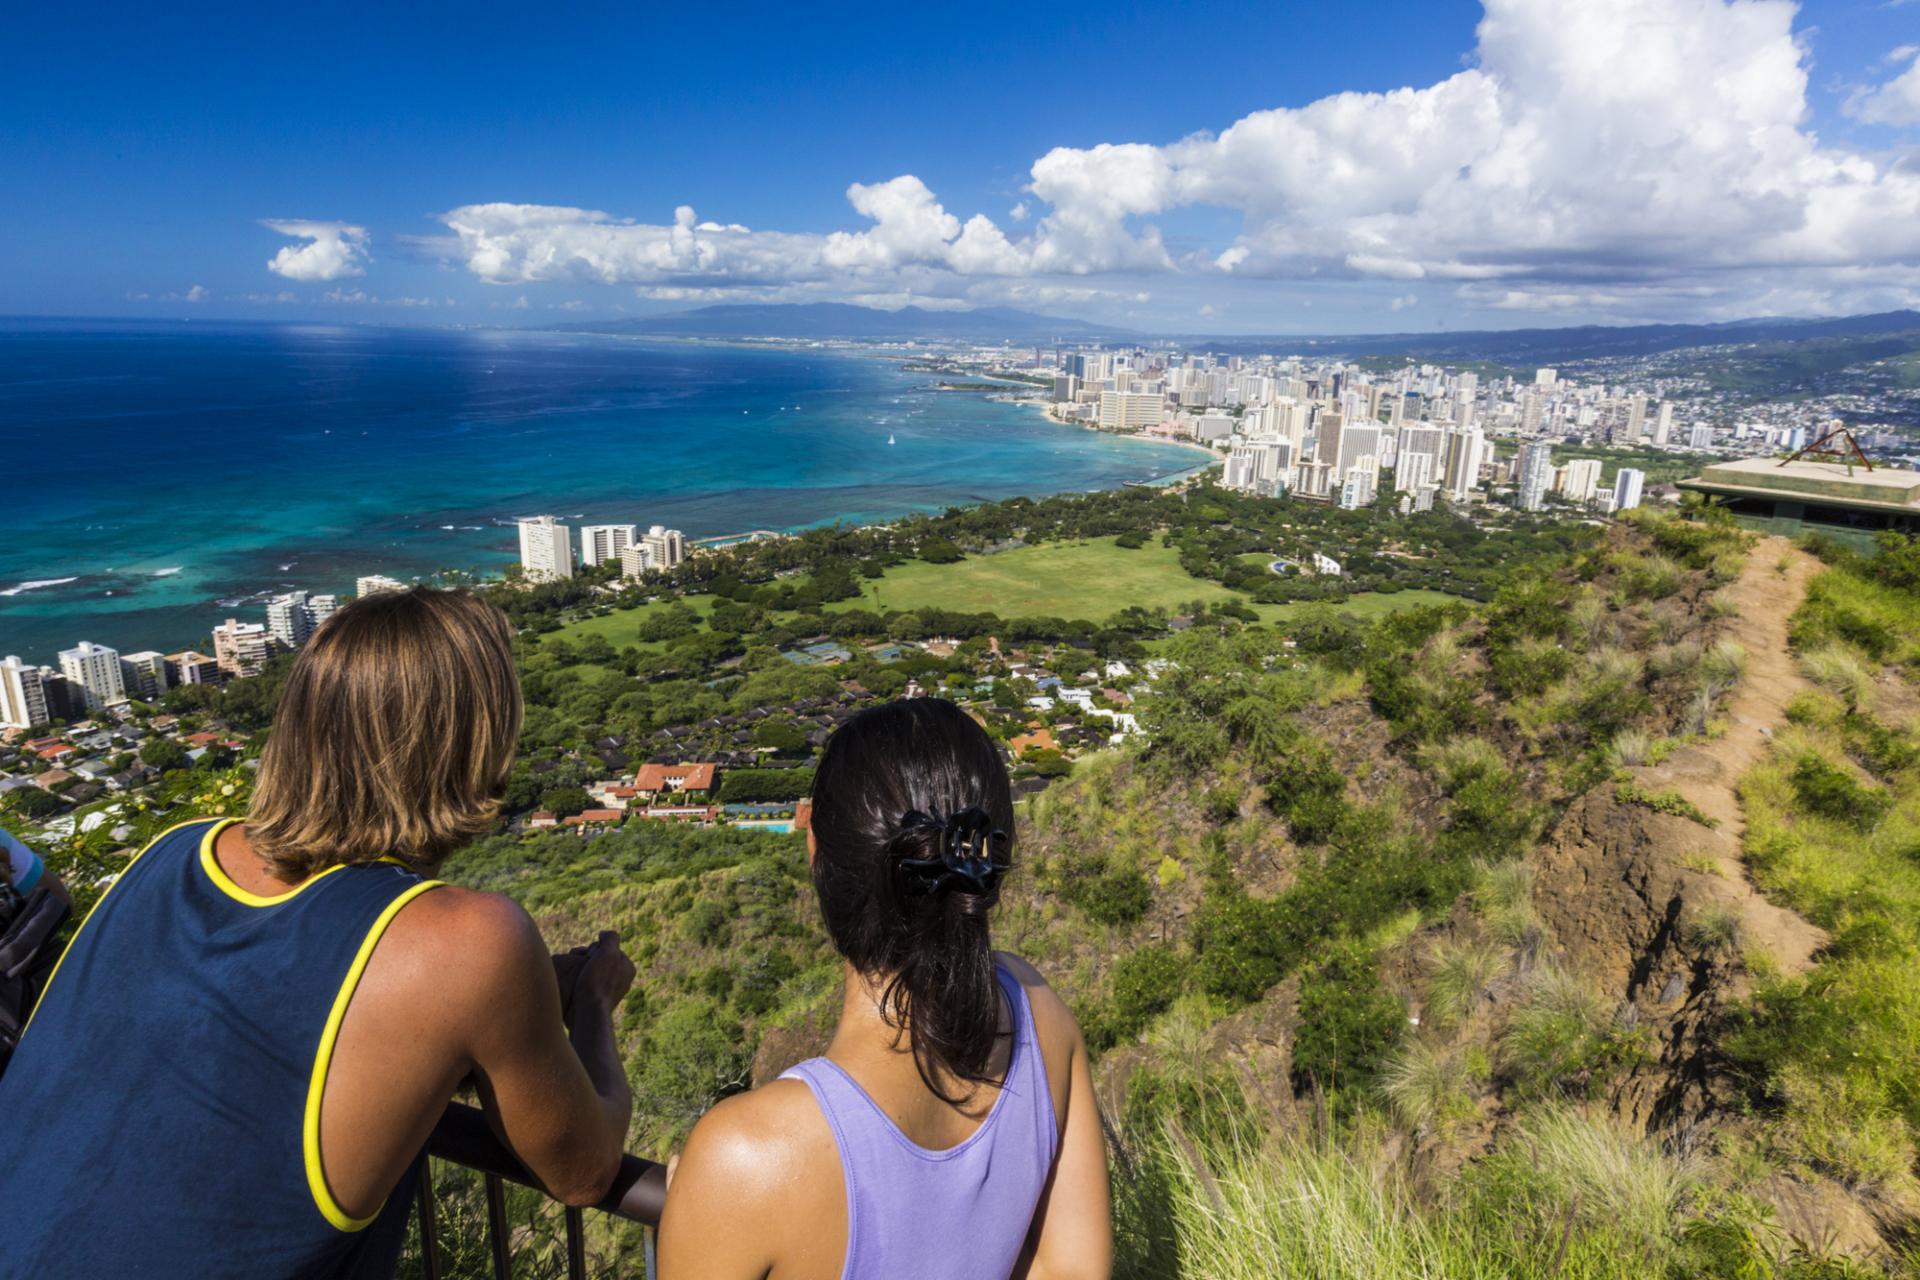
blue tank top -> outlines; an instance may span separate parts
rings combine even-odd
[[[996,973],[1012,1012],[1014,1040],[1005,1081],[988,1115],[972,1135],[952,1148],[931,1151],[912,1142],[849,1074],[825,1056],[804,1061],[782,1075],[806,1082],[835,1136],[847,1194],[848,1240],[842,1280],[974,1280],[1011,1275],[1022,1251],[1057,1153],[1058,1124],[1025,988],[1009,973],[996,965]]]
[[[165,832],[135,858],[86,918],[52,975],[0,1086],[0,1277],[317,1277],[391,1275],[396,1264],[419,1159],[374,1218],[354,1220],[334,1201],[319,1163],[319,1113],[333,1042],[360,974],[389,921],[407,902],[437,885],[392,862],[335,867],[274,898],[249,894],[228,878],[213,855],[214,837],[233,820],[189,822]]]

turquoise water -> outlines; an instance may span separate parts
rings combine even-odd
[[[899,371],[898,362],[822,351],[772,350],[521,332],[17,321],[0,324],[0,516],[0,651],[46,662],[82,638],[128,650],[206,646],[208,629],[226,616],[260,619],[262,595],[293,588],[346,593],[361,573],[409,577],[444,567],[495,570],[517,558],[514,518],[549,511],[578,523],[669,524],[694,537],[886,518],[979,500],[1101,488],[1187,470],[1199,456],[1186,449],[1054,425],[1033,408],[932,389],[932,377]]]

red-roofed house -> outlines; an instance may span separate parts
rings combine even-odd
[[[690,800],[697,796],[703,797],[714,789],[719,768],[715,763],[702,762],[664,765],[650,763],[643,766],[636,777],[635,788],[638,797],[651,802],[664,795]]]
[[[550,829],[559,825],[559,819],[551,811],[536,811],[529,816],[526,823],[528,829]]]
[[[564,826],[578,826],[616,824],[622,821],[626,815],[621,809],[588,809],[577,815],[570,816],[562,820]]]

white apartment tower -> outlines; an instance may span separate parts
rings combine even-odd
[[[545,515],[518,522],[520,560],[526,580],[536,583],[572,578],[574,565],[569,527],[557,523],[554,516]]]
[[[648,549],[652,557],[652,568],[670,570],[679,566],[687,558],[687,543],[683,532],[655,524],[639,540],[639,545]]]
[[[1658,406],[1656,420],[1652,435],[1652,443],[1663,446],[1668,444],[1671,435],[1673,419],[1673,405],[1671,401],[1661,401]]]
[[[267,629],[277,643],[288,649],[298,649],[304,645],[314,629],[314,622],[309,607],[309,597],[305,591],[295,591],[270,599],[267,604]]]
[[[124,700],[125,695],[119,655],[115,649],[82,641],[76,648],[60,652],[59,657],[62,674],[72,683],[83,688],[88,708],[103,707]]]
[[[1522,446],[1518,460],[1518,504],[1522,510],[1537,511],[1545,508],[1545,494],[1552,488],[1555,470],[1551,456],[1551,446],[1545,442],[1533,442]]]
[[[1147,393],[1118,391],[1104,391],[1100,393],[1097,422],[1104,430],[1137,430],[1156,425],[1164,414],[1165,396],[1158,392]]]
[[[1577,459],[1570,459],[1562,470],[1561,491],[1571,502],[1591,502],[1595,499],[1601,477],[1602,465],[1599,459]]]
[[[16,656],[7,656],[0,664],[0,728],[23,728],[46,723],[49,718],[43,676],[39,668],[24,663]]]
[[[593,566],[606,562],[620,560],[621,552],[637,543],[637,526],[632,524],[583,526],[580,531],[580,557],[582,565]]]
[[[1645,477],[1641,470],[1630,468],[1622,468],[1617,472],[1614,488],[1614,509],[1620,511],[1637,508],[1641,504]]]
[[[356,597],[361,598],[387,591],[403,591],[409,588],[404,583],[385,575],[373,574],[359,577],[356,581],[355,590]]]

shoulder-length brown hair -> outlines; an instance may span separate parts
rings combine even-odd
[[[303,879],[333,865],[396,857],[419,869],[431,869],[453,850],[491,827],[503,796],[521,724],[522,698],[512,653],[513,628],[502,611],[466,593],[419,588],[369,596],[348,604],[315,631],[287,678],[262,760],[245,830],[254,847],[282,879]]]

